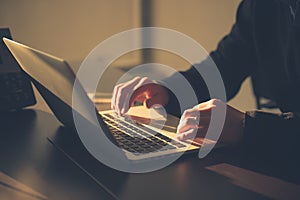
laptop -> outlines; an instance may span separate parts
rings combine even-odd
[[[96,109],[96,106],[88,96],[82,86],[74,88],[76,91],[72,90],[76,76],[66,61],[9,39],[3,37],[3,40],[19,64],[22,69],[29,77],[56,117],[64,126],[73,128],[75,130],[74,122],[72,113],[74,109],[72,106],[72,95],[74,91],[82,100],[79,106],[81,109],[75,111],[80,117],[93,124],[91,117],[95,114],[91,107]],[[128,160],[139,161],[146,160],[153,158],[182,153],[196,151],[201,147],[202,143],[188,140],[184,141],[179,141],[175,139],[176,133],[176,126],[179,119],[168,114],[169,123],[173,125],[173,129],[168,128],[165,123],[164,128],[160,129],[143,122],[143,117],[131,116],[126,115],[122,116],[117,115],[112,109],[105,111],[97,111],[96,113],[98,122],[104,132],[106,137],[114,144],[118,146]]]

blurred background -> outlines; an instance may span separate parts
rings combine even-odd
[[[212,0],[108,0],[33,0],[0,0],[0,27],[9,27],[14,39],[20,42],[62,58],[68,61],[74,70],[77,71],[81,63],[91,50],[101,42],[113,35],[132,28],[147,26],[154,26],[168,28],[181,32],[191,37],[205,48],[209,52],[216,48],[218,41],[229,32],[234,22],[237,8],[241,0],[230,0],[226,1]],[[184,70],[190,66],[184,59],[167,52],[156,50],[150,50],[141,52],[136,51],[125,55],[120,58],[110,66],[107,72],[107,76],[101,80],[102,84],[98,90],[105,93],[110,92],[118,78],[129,69],[141,63],[155,62],[165,64],[179,70]],[[250,82],[248,78],[243,85],[239,93],[234,99],[230,101],[230,104],[242,110],[250,110],[255,109],[255,102]]]

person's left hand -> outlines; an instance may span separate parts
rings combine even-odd
[[[226,118],[224,124],[223,129],[218,142],[222,142],[229,144],[234,144],[238,143],[241,139],[243,134],[243,121],[245,117],[245,113],[242,112],[228,105],[220,100],[216,99],[211,100],[203,103],[201,103],[190,109],[185,110],[185,111],[181,117],[179,124],[177,128],[177,139],[182,140],[193,138],[204,138],[210,123],[211,115],[211,111],[214,109],[222,109],[226,105]]]

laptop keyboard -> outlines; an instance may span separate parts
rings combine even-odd
[[[114,114],[102,114],[103,121],[108,125],[108,127],[115,138],[119,146],[124,149],[136,155],[154,152],[170,150],[171,149],[185,148],[185,145],[166,136],[161,134],[138,123],[125,116],[125,117]]]

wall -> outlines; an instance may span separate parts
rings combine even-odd
[[[240,0],[221,1],[219,0],[188,0],[184,1],[180,0],[155,0],[153,3],[153,16],[152,25],[162,27],[173,29],[183,33],[197,41],[200,44],[209,52],[215,49],[217,44],[219,40],[227,34],[230,30],[235,20],[236,10]],[[177,64],[175,62],[173,64]]]
[[[140,26],[141,17],[135,17],[140,15],[137,11],[139,7],[138,0],[74,0],[70,1],[52,0],[1,0],[0,15],[0,27],[10,27],[15,40],[20,41],[31,46],[63,58],[70,62],[74,69],[76,71],[84,58],[97,44],[114,34],[132,28]],[[217,0],[154,0],[143,4],[150,8],[144,7],[144,13],[151,13],[151,18],[146,21],[148,25],[157,26],[174,29],[183,33],[191,37],[201,44],[208,51],[215,49],[217,43],[225,34],[229,32],[234,21],[236,10],[240,0],[221,1]],[[165,52],[154,52],[152,58],[154,62],[160,62],[178,69],[183,69],[189,66],[185,61]],[[251,94],[249,82],[244,85],[245,91],[236,97],[231,103],[242,109],[250,109],[254,107],[254,102]],[[110,76],[103,80],[104,84],[101,91],[108,92],[112,90],[113,84],[107,84],[113,81],[122,74],[122,71],[117,69],[111,69]]]
[[[68,60],[76,69],[81,62],[90,51],[99,43],[112,35],[131,28],[139,26],[139,19],[133,15],[137,15],[134,0],[126,0],[122,1],[114,0],[24,0],[1,0],[0,15],[0,27],[9,27],[15,40],[21,41],[21,42]]]

